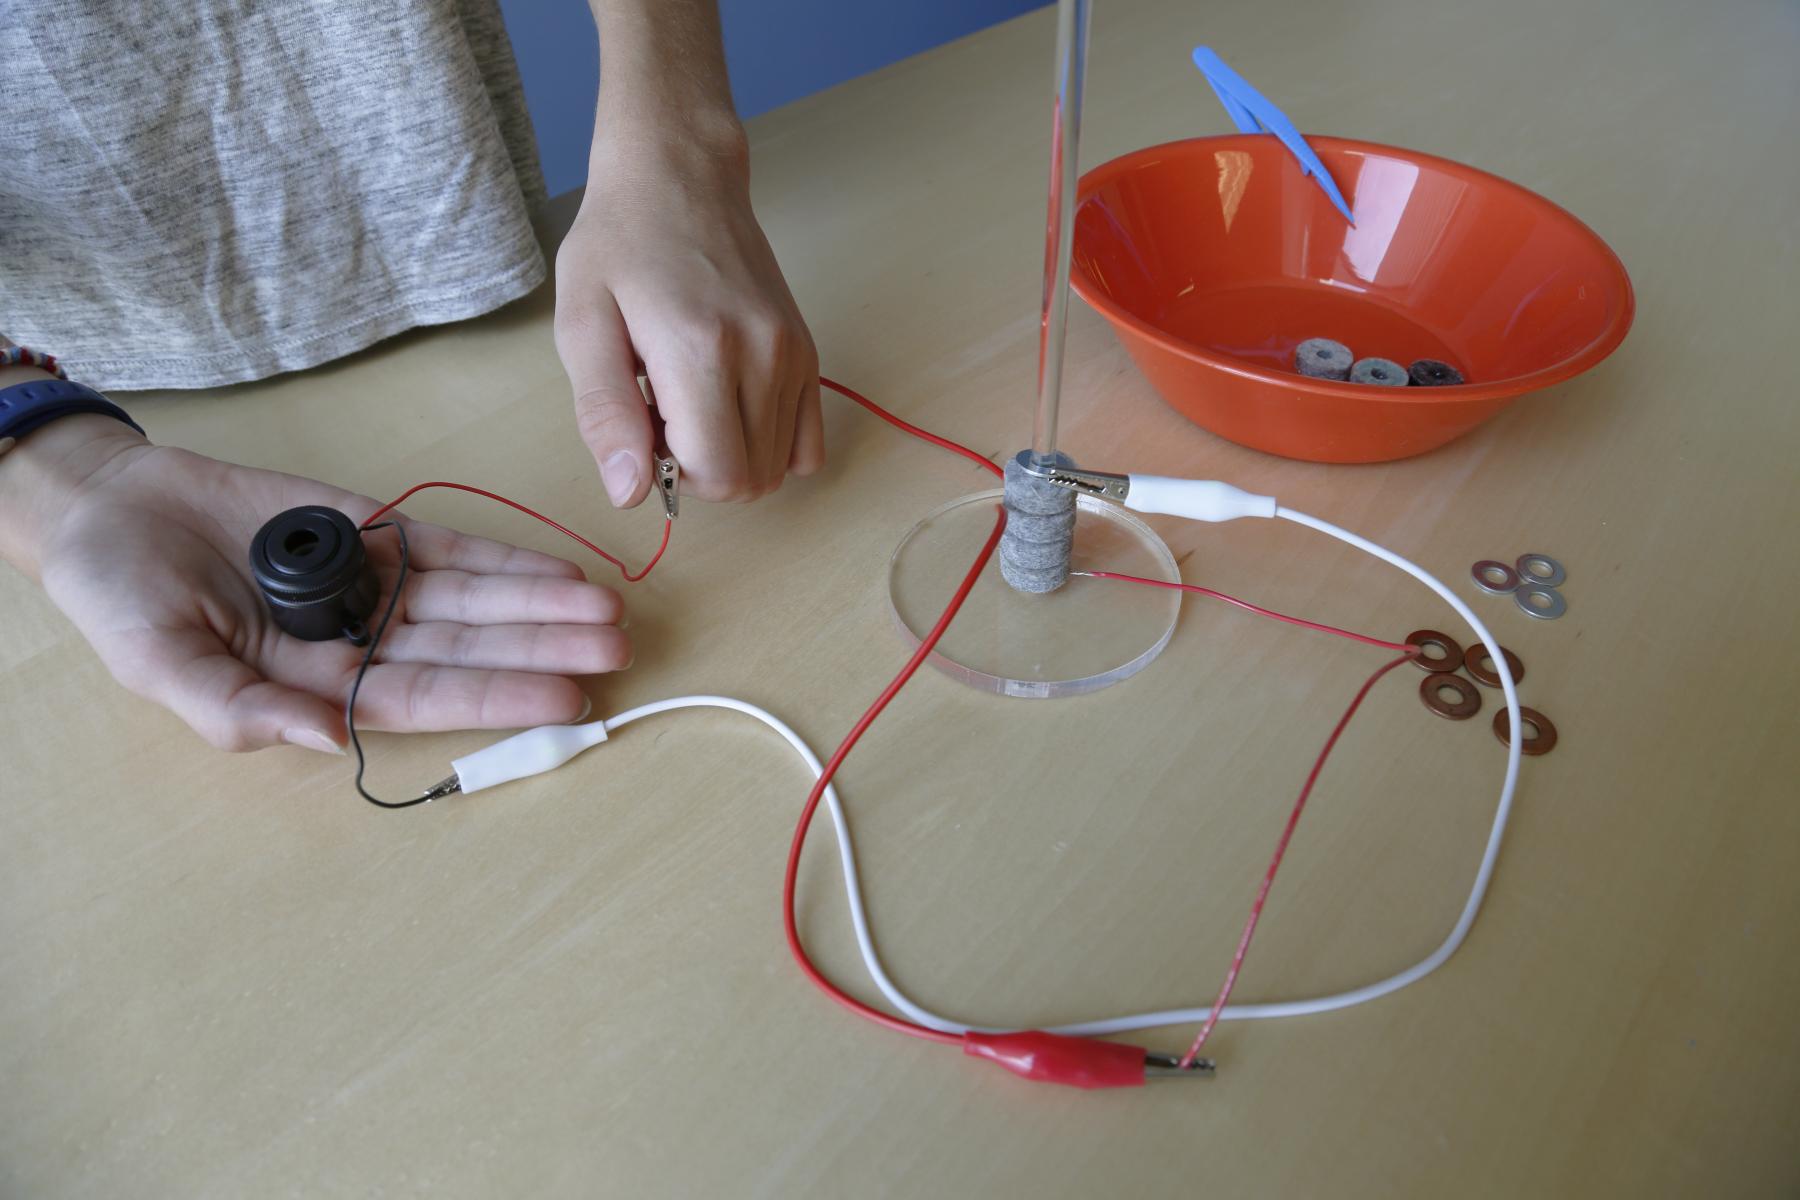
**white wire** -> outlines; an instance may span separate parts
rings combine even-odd
[[[835,828],[853,929],[867,969],[880,990],[898,1005],[908,1010],[915,1008],[888,976],[873,943],[867,920],[849,827],[834,785],[827,784],[823,797]],[[642,705],[608,719],[603,723],[608,733],[639,719],[682,708],[709,707],[731,710],[753,717],[779,734],[806,763],[815,780],[824,772],[819,758],[794,730],[767,710],[738,699],[713,695],[696,695],[674,698]],[[940,1024],[933,1027],[948,1028]]]
[[[1392,993],[1424,977],[1448,960],[1467,937],[1485,896],[1510,816],[1521,758],[1522,723],[1515,684],[1499,644],[1473,611],[1445,585],[1418,565],[1360,536],[1308,515],[1278,506],[1276,516],[1329,535],[1404,570],[1440,596],[1467,622],[1487,649],[1503,689],[1511,732],[1505,777],[1486,846],[1468,898],[1447,937],[1431,954],[1403,971],[1363,987],[1315,998],[1229,1005],[1220,1012],[1220,1020],[1262,1019],[1317,1014],[1356,1005]],[[853,929],[865,965],[880,992],[911,1021],[949,1033],[1009,1031],[1010,1027],[968,1025],[932,1012],[909,998],[889,977],[874,946],[866,915],[849,828],[834,786],[828,785],[823,797],[835,827]],[[681,708],[714,706],[754,717],[781,735],[806,763],[816,779],[823,772],[820,760],[793,730],[769,712],[746,702],[722,696],[686,696],[648,704],[606,720],[608,733],[638,719]],[[1074,1036],[1102,1036],[1169,1025],[1202,1023],[1210,1016],[1211,1006],[1170,1009],[1043,1027],[1046,1032]]]

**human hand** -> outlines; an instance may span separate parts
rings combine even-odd
[[[128,428],[105,417],[73,417],[45,426],[0,460],[0,552],[40,581],[122,685],[168,708],[222,750],[248,750],[282,742],[341,753],[346,697],[365,650],[346,641],[304,642],[277,628],[248,570],[248,546],[262,523],[287,508],[314,503],[337,508],[359,523],[378,507],[372,500],[312,480],[225,463],[181,450],[150,445]],[[570,676],[619,669],[631,662],[630,641],[617,625],[624,609],[615,591],[585,581],[575,563],[399,517],[408,534],[411,562],[398,608],[357,696],[358,729],[425,730],[514,727],[570,721],[583,711],[584,697]],[[376,612],[385,607],[398,570],[398,541],[391,530],[367,537],[368,556],[384,588]]]
[[[670,452],[681,465],[684,492],[705,500],[749,500],[777,489],[789,470],[806,476],[824,463],[816,349],[750,205],[746,150],[735,118],[719,118],[708,132],[646,121],[606,121],[595,141],[588,188],[578,215],[556,256],[556,343],[574,392],[578,429],[596,459],[610,499],[621,508],[639,503],[651,488],[652,419],[636,381],[639,361],[650,381]]]

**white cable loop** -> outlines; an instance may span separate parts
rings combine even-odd
[[[1220,1020],[1262,1019],[1315,1014],[1356,1005],[1389,994],[1424,977],[1450,958],[1465,939],[1485,898],[1511,812],[1521,758],[1522,724],[1516,687],[1504,654],[1492,634],[1460,598],[1427,571],[1383,547],[1322,520],[1279,506],[1274,515],[1329,535],[1402,569],[1438,594],[1467,622],[1487,649],[1502,684],[1511,731],[1505,777],[1486,846],[1468,898],[1445,940],[1429,955],[1404,971],[1359,988],[1310,999],[1227,1005],[1220,1014]],[[850,832],[835,787],[828,785],[823,796],[835,828],[854,934],[866,966],[879,991],[905,1016],[923,1026],[950,1033],[1010,1031],[1009,1027],[968,1025],[934,1013],[910,999],[889,977],[874,945],[865,909]],[[818,779],[823,770],[820,760],[791,728],[767,711],[746,702],[722,696],[688,696],[646,704],[604,721],[608,732],[645,717],[681,708],[714,707],[736,711],[757,719],[783,737]],[[1211,1006],[1161,1010],[1046,1027],[1045,1032],[1074,1036],[1103,1036],[1155,1027],[1205,1022]]]

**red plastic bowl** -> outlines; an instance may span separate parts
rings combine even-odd
[[[1274,136],[1240,135],[1182,141],[1136,151],[1096,168],[1081,179],[1072,264],[1072,286],[1102,315],[1165,400],[1200,426],[1240,444],[1287,457],[1324,462],[1379,462],[1428,452],[1472,429],[1524,393],[1569,379],[1604,359],[1624,339],[1635,311],[1631,286],[1621,261],[1600,238],[1568,212],[1515,184],[1462,164],[1401,149],[1326,137],[1308,138],[1359,216],[1352,229]],[[1294,348],[1313,336],[1342,341],[1360,358],[1441,359],[1459,368],[1467,382],[1461,386],[1388,388],[1306,378],[1293,371]]]

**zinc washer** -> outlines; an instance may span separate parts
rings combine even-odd
[[[1502,595],[1512,593],[1520,585],[1520,576],[1514,568],[1497,560],[1482,560],[1472,565],[1471,570],[1471,579],[1479,589],[1490,594]],[[1499,579],[1495,580],[1492,575],[1498,575]]]
[[[1567,575],[1565,568],[1555,559],[1543,554],[1530,553],[1519,556],[1515,563],[1516,573],[1524,583],[1553,588],[1559,587],[1566,581]]]
[[[1517,606],[1528,615],[1535,618],[1547,620],[1557,619],[1567,611],[1567,603],[1560,591],[1552,587],[1536,584],[1523,584],[1512,593]],[[1537,597],[1546,598],[1546,603],[1540,606],[1533,601]]]

